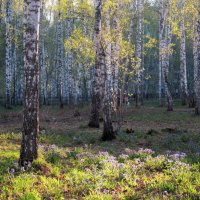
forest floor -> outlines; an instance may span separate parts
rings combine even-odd
[[[148,102],[143,108],[137,109],[133,106],[127,107],[124,116],[124,124],[117,136],[116,140],[109,142],[102,142],[101,139],[102,130],[87,128],[89,112],[89,106],[75,108],[69,107],[60,110],[56,107],[42,107],[40,115],[41,121],[39,143],[39,159],[34,161],[32,170],[26,172],[18,168],[17,163],[19,155],[22,125],[22,107],[17,107],[12,110],[6,110],[0,107],[0,200],[15,199],[27,200],[54,199],[60,199],[113,200],[155,199],[153,200],[168,199],[200,199],[200,118],[194,116],[193,109],[181,106],[177,103],[174,112],[168,112],[163,108],[157,107],[156,103]],[[127,133],[127,130],[133,130],[132,133]]]

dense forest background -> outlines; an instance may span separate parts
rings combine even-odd
[[[62,93],[65,104],[77,104],[90,101],[94,74],[94,66],[95,52],[93,43],[94,29],[94,7],[93,2],[88,0],[66,1],[44,1],[41,9],[40,30],[40,42],[39,46],[41,79],[40,86],[40,93],[41,103],[51,104],[55,104],[59,102],[58,94],[59,80],[59,73],[62,77]],[[119,56],[119,90],[122,86],[124,72],[129,75],[127,91],[130,95],[134,94],[137,83],[137,66],[136,58],[138,29],[138,24],[141,23],[142,29],[141,37],[142,39],[142,65],[140,69],[142,72],[142,77],[143,93],[145,97],[158,98],[159,90],[159,31],[160,9],[158,1],[152,1],[144,0],[141,14],[136,1],[125,0],[121,2],[118,9],[115,1],[110,0],[105,2],[103,8],[103,28],[104,42],[108,41],[113,44],[118,43],[119,47],[118,58]],[[181,20],[184,20],[185,26],[186,54],[187,74],[189,93],[193,95],[194,81],[194,64],[193,49],[195,33],[194,25],[197,19],[197,1],[186,1],[181,10],[178,5],[181,2],[177,0],[172,0],[169,7],[170,13],[166,18],[170,23],[172,35],[170,47],[169,81],[171,93],[174,98],[180,98],[180,58]],[[19,0],[13,0],[10,9],[5,1],[1,0],[0,5],[1,12],[0,31],[0,68],[1,72],[0,81],[0,101],[2,105],[5,103],[5,88],[6,34],[6,15],[10,14],[10,25],[9,29],[11,40],[11,48],[10,52],[12,67],[12,104],[18,104],[22,103],[23,74],[23,2]],[[113,21],[117,17],[118,24],[116,28]],[[109,28],[106,28],[108,20],[111,23]],[[127,56],[131,61],[127,65]],[[143,20],[138,23],[138,16]],[[109,12],[109,18],[105,17],[107,12]],[[184,13],[184,19],[181,18],[182,12]],[[58,66],[61,59],[61,67]],[[161,89],[164,90],[164,85]]]
[[[170,200],[200,200],[200,125],[199,121],[200,111],[200,0],[51,0],[0,0],[0,200],[40,200],[44,199],[49,200],[75,199],[80,200]]]

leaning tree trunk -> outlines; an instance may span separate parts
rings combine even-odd
[[[171,37],[172,37],[171,32],[171,28],[169,24],[167,24],[166,27],[166,37],[164,42],[163,45],[164,48],[162,49],[164,50],[163,53],[162,65],[163,69],[163,78],[165,90],[165,94],[167,106],[167,111],[173,111],[173,99],[170,91],[169,84],[168,76],[169,72],[170,59],[170,55]],[[168,21],[167,23],[169,23]]]
[[[198,16],[197,33],[197,50],[198,54],[197,61],[196,76],[195,87],[195,92],[196,102],[195,113],[196,115],[200,115],[200,0],[198,0],[199,4],[198,9],[199,7]]]
[[[143,44],[141,43],[143,43],[142,38],[143,40],[143,29],[142,31],[143,25],[143,16],[144,2],[143,0],[139,0],[138,2],[137,0],[137,26],[136,43],[136,50],[135,54],[136,60],[137,72],[137,76],[136,93],[136,107],[140,107],[141,106],[143,101],[142,96],[143,98],[142,89],[142,76],[143,78],[142,62],[143,58],[142,53],[143,47],[142,49]]]
[[[188,101],[188,94],[187,77],[187,72],[186,55],[186,41],[185,28],[184,11],[184,3],[183,0],[180,4],[181,13],[180,30],[180,92],[182,103],[182,105],[186,105]]]
[[[39,131],[39,73],[38,48],[39,26],[40,1],[41,0],[34,1],[24,0],[24,8],[25,28],[24,43],[25,41],[24,52],[24,59],[25,79],[24,102],[23,132],[20,157],[19,164],[26,168],[30,166],[33,160],[37,158],[38,154],[38,147],[37,142]]]
[[[11,41],[11,34],[12,30],[11,26],[12,16],[12,2],[11,0],[7,0],[6,3],[6,62],[5,60],[6,66],[6,70],[5,76],[6,74],[5,81],[5,107],[9,109],[11,108],[12,86],[12,64],[11,62],[12,58]]]
[[[92,103],[92,107],[89,124],[89,127],[99,128],[100,124],[99,123],[99,117],[102,103],[103,95],[104,83],[105,69],[105,53],[102,45],[101,30],[102,16],[101,18],[102,12],[102,1],[100,0],[95,0],[95,25],[94,29],[95,39],[94,37],[95,43],[96,52],[95,67],[95,72],[93,86]]]

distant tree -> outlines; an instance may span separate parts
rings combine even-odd
[[[137,10],[137,21],[136,46],[135,52],[137,71],[137,76],[136,81],[137,79],[136,88],[136,107],[140,107],[142,105],[143,99],[143,93],[142,89],[143,81],[142,79],[143,75],[143,69],[142,63],[143,57],[142,53],[143,54],[143,33],[144,29],[143,31],[144,26],[143,25],[144,21],[143,17],[144,19],[143,13],[144,15],[144,0],[140,0],[136,2]]]
[[[38,52],[39,24],[39,20],[40,6],[41,0],[34,1],[36,0],[24,0],[24,19],[25,25],[24,23],[25,28],[24,37],[24,61],[25,79],[24,102],[24,107],[23,128],[22,139],[20,157],[19,164],[26,168],[31,165],[32,161],[37,158],[38,154],[38,145],[37,143],[39,131],[39,65]]]
[[[2,15],[1,12],[2,14],[3,1],[4,0],[0,0],[0,25],[1,27],[2,19]]]
[[[182,105],[186,105],[188,102],[188,91],[187,74],[187,70],[186,53],[186,38],[185,21],[185,14],[184,10],[185,6],[185,0],[180,0],[178,6],[180,10],[180,91],[182,103]]]
[[[200,0],[197,2],[199,2],[198,9],[198,16],[197,33],[197,47],[198,57],[197,64],[196,73],[195,90],[196,104],[195,111],[196,115],[200,115]]]
[[[168,111],[172,111],[173,109],[173,101],[169,86],[169,81],[168,77],[169,71],[170,58],[170,54],[171,36],[172,38],[171,32],[171,28],[169,19],[170,0],[166,0],[164,4],[164,0],[160,0],[160,33],[159,40],[160,38],[159,49],[159,62],[162,73],[162,78],[164,86],[165,91],[165,95],[167,104],[167,109]]]
[[[60,108],[63,108],[64,104],[63,99],[63,78],[62,80],[64,65],[64,58],[63,36],[63,27],[61,19],[61,7],[60,0],[58,1],[59,7],[58,15],[57,30],[57,39],[56,43],[57,47],[56,58],[56,67],[58,75],[58,94],[60,106]]]
[[[5,64],[6,62],[5,79],[5,107],[9,109],[11,108],[11,104],[12,90],[12,53],[11,38],[12,28],[11,24],[12,20],[12,0],[6,0],[6,59]]]
[[[112,35],[113,39],[111,46],[111,54],[112,72],[112,85],[113,107],[114,111],[116,112],[118,105],[119,81],[119,77],[120,59],[120,44],[121,36],[120,17],[120,13],[119,15],[120,10],[121,0],[116,0],[114,1],[113,2],[113,10],[114,12],[112,21],[111,26],[112,24],[113,37]]]

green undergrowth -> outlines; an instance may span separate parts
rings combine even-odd
[[[117,200],[152,199],[200,199],[200,180],[199,137],[197,134],[193,134],[189,137],[186,132],[180,130],[172,134],[161,132],[154,132],[148,133],[137,131],[133,134],[127,134],[123,131],[117,135],[117,139],[113,142],[108,142],[104,143],[100,141],[101,132],[87,129],[84,125],[80,125],[79,129],[70,133],[62,134],[40,134],[39,158],[33,162],[33,168],[26,172],[18,167],[17,162],[19,158],[19,154],[21,134],[8,133],[0,135],[0,200],[10,199],[25,200],[62,199],[110,200],[115,199]]]

